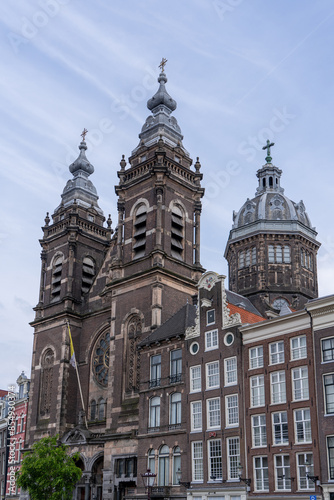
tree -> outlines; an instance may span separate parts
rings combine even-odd
[[[31,451],[24,453],[21,469],[17,472],[17,485],[28,492],[31,500],[71,500],[74,487],[77,482],[81,477],[82,473],[81,469],[74,464],[80,458],[78,453],[71,456],[68,455],[68,448],[58,440],[58,436],[43,438],[39,441],[33,444]]]

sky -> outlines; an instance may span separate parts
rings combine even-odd
[[[96,170],[91,177],[100,197],[99,204],[106,216],[117,222],[116,197],[114,191],[122,153],[127,159],[139,142],[138,135],[149,113],[145,103],[158,89],[159,62],[166,57],[167,89],[178,105],[174,113],[184,136],[183,144],[193,159],[200,158],[206,192],[201,221],[201,261],[203,268],[227,275],[227,266],[223,256],[232,221],[233,210],[238,210],[247,199],[254,197],[257,184],[256,172],[265,162],[264,144],[268,138],[276,144],[272,149],[273,163],[283,171],[281,182],[287,196],[295,202],[303,201],[322,245],[318,255],[319,296],[334,294],[334,229],[332,221],[334,175],[333,167],[334,73],[334,6],[332,0],[283,0],[276,2],[265,0],[113,0],[30,0],[2,1],[0,19],[0,90],[0,193],[0,253],[2,264],[0,300],[0,389],[16,381],[22,370],[30,376],[33,329],[29,324],[34,318],[33,308],[38,302],[40,271],[40,243],[46,212],[52,213],[59,204],[62,191],[70,175],[68,167],[77,156],[82,130],[87,129],[88,158]]]

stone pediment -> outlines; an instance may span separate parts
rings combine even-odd
[[[73,429],[72,429],[63,435],[62,442],[67,445],[77,445],[86,444],[88,440],[92,433],[86,429],[84,429],[81,427],[77,427]]]

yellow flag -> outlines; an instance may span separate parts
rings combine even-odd
[[[70,363],[75,369],[76,367],[76,362],[75,355],[72,338],[70,328],[69,323],[67,323],[69,335],[70,341],[70,353],[71,357],[70,359]]]

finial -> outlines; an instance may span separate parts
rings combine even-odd
[[[111,215],[110,213],[107,220],[107,227],[110,228],[112,224]]]
[[[125,155],[123,153],[122,158],[120,164],[122,170],[124,170],[126,165]]]
[[[88,131],[85,127],[81,135],[83,143],[84,141],[85,143],[85,137],[88,132]]]
[[[48,226],[50,222],[49,212],[46,213],[45,221],[45,225]]]
[[[167,60],[168,59],[162,58],[161,62],[158,67],[161,68],[161,72],[165,73],[164,72],[164,68],[166,64],[169,61]]]
[[[275,144],[274,142],[270,143],[270,142],[268,139],[266,145],[262,147],[263,150],[267,150],[267,157],[265,158],[267,163],[271,163],[272,159],[273,158],[269,155],[271,154],[270,148],[274,146]]]
[[[194,164],[196,172],[199,172],[201,167],[201,163],[199,161],[199,157],[197,157],[195,165]]]

